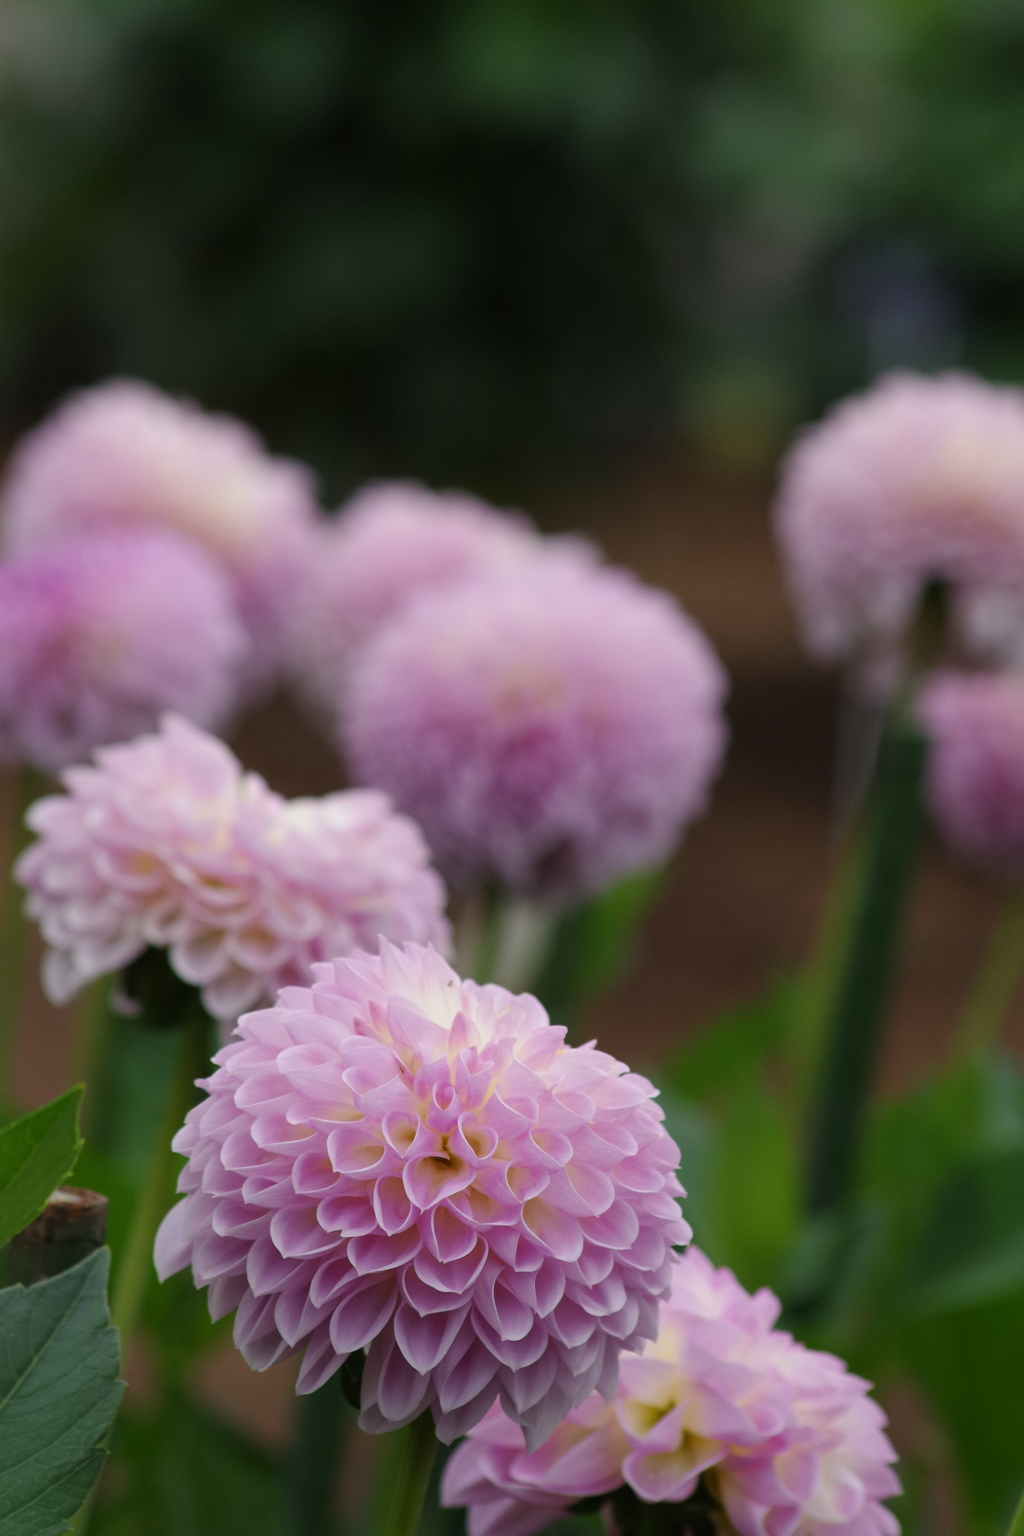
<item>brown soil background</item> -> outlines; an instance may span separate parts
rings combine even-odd
[[[602,544],[610,559],[673,591],[714,642],[731,676],[729,756],[708,813],[687,835],[657,907],[648,918],[630,972],[592,1008],[588,1029],[606,1049],[635,1063],[654,1059],[706,1025],[717,1012],[753,997],[765,983],[798,965],[810,949],[830,867],[829,808],[838,697],[838,678],[812,665],[800,651],[771,537],[767,487],[722,480],[670,456],[658,464],[625,465],[596,485],[559,492],[534,509],[548,527],[579,528]],[[915,885],[878,1085],[882,1094],[910,1084],[942,1057],[999,900],[999,889],[957,866],[930,841]],[[246,721],[234,743],[244,761],[284,794],[323,793],[340,786],[342,771],[329,746],[285,699]],[[205,1367],[201,1388],[209,1403],[271,1443],[286,1436],[292,1401],[288,1365],[255,1377],[229,1346]],[[43,1102],[73,1081],[68,1020],[39,994],[34,965],[23,1012],[11,1094],[27,1107]],[[128,1364],[137,1390],[144,1390],[145,1361],[139,1356]],[[1010,1029],[1013,1045],[1024,1050],[1019,1003]],[[0,794],[10,803],[10,778],[0,783]]]

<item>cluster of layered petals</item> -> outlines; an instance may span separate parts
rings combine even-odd
[[[311,476],[300,464],[268,456],[257,436],[238,420],[204,412],[136,380],[114,380],[73,396],[21,442],[13,454],[0,506],[5,547],[16,550],[35,548],[69,536],[119,527],[172,528],[198,542],[219,563],[232,584],[239,611],[252,640],[247,676],[253,687],[265,681],[281,664],[289,617],[306,571],[316,512]]]
[[[1024,580],[1024,391],[990,385],[963,373],[926,378],[902,373],[888,376],[864,395],[846,401],[798,441],[784,465],[777,509],[777,532],[805,636],[811,649],[823,658],[847,657],[867,644],[890,641],[905,629],[927,582],[938,579],[952,586],[964,639],[979,651],[1012,656],[1020,651],[1024,632],[1024,605],[1019,596]]]
[[[127,533],[76,539],[0,562],[0,756],[51,771],[86,759],[96,746],[127,740],[156,726],[163,712],[173,710],[207,727],[222,726],[235,705],[249,644],[224,577],[197,546],[171,533]]]
[[[725,676],[708,642],[667,594],[645,587],[625,572],[568,561],[477,580],[420,598],[370,640],[357,658],[342,737],[358,780],[385,788],[421,824],[443,870],[455,885],[495,880],[522,894],[570,898],[599,889],[628,872],[655,864],[670,853],[685,823],[702,809],[723,753]]]
[[[1024,878],[1024,678],[1017,675],[943,672],[931,677],[918,695],[917,712],[930,741],[926,786],[929,810],[945,839],[955,851],[971,861],[1018,881]]]
[[[342,508],[335,520],[320,525],[305,592],[294,617],[292,669],[298,685],[316,706],[333,717],[343,699],[347,674],[356,651],[380,626],[422,592],[451,586],[481,572],[507,569],[542,555],[548,546],[523,516],[499,511],[472,497],[461,493],[435,493],[413,482],[383,482],[366,487]]]
[[[205,1006],[213,1016],[228,1022],[287,983],[307,981],[312,962],[376,943],[377,935],[447,944],[444,889],[419,830],[378,792],[347,791],[316,799],[285,800],[242,767],[224,744],[179,717],[168,716],[159,733],[97,752],[95,765],[69,769],[62,775],[66,792],[34,803],[26,820],[39,839],[21,855],[14,874],[28,891],[27,910],[38,922],[47,947],[43,965],[44,988],[55,1002],[64,1002],[89,979],[121,969],[149,946],[167,948],[171,966],[182,979],[201,988]]]
[[[237,1309],[234,1340],[257,1370],[297,1350],[305,1351],[297,1390],[314,1391],[356,1350],[366,1349],[360,1424],[372,1433],[407,1423],[430,1408],[440,1437],[449,1441],[477,1423],[497,1397],[536,1446],[593,1390],[612,1396],[620,1351],[655,1335],[658,1300],[669,1292],[672,1248],[690,1236],[676,1201],[678,1149],[666,1133],[651,1084],[593,1046],[570,1048],[535,998],[461,980],[432,948],[381,942],[379,955],[360,954],[315,968],[312,987],[284,989],[275,1007],[245,1016],[173,1146],[189,1158],[178,1185],[186,1195],[163,1222],[155,1254],[162,1278],[189,1264],[215,1318]]]
[[[446,1464],[441,1499],[446,1506],[469,1506],[469,1536],[532,1536],[578,1500],[609,1494],[625,1484],[645,1503],[682,1502],[694,1494],[701,1479],[742,1536],[895,1536],[899,1524],[881,1501],[900,1491],[882,1410],[866,1395],[870,1387],[835,1357],[807,1349],[774,1327],[780,1305],[769,1290],[749,1295],[728,1270],[716,1268],[692,1246],[674,1265],[671,1298],[662,1304],[658,1339],[640,1354],[622,1356],[618,1391],[609,1405],[594,1395],[571,1413],[540,1448],[528,1450],[520,1429],[495,1407]]]

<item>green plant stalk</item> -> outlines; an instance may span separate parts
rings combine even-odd
[[[975,978],[959,1023],[954,1045],[954,1059],[966,1061],[992,1048],[997,1041],[1024,974],[1024,892],[1018,890],[1008,897],[994,924],[983,960]]]
[[[1006,1536],[1024,1536],[1024,1493],[1023,1491]]]
[[[24,991],[25,961],[29,925],[23,911],[22,891],[13,882],[13,865],[32,837],[23,820],[28,808],[43,790],[44,780],[34,769],[23,764],[17,771],[14,785],[12,822],[8,845],[7,873],[3,880],[0,913],[0,1094],[6,1098]]]
[[[876,780],[863,827],[863,859],[858,889],[850,907],[849,939],[829,1012],[828,1032],[813,1115],[806,1202],[811,1213],[821,1213],[841,1203],[849,1193],[856,1170],[857,1151],[887,1003],[899,928],[919,841],[921,819],[920,792],[926,749],[925,740],[900,711],[886,727]]]
[[[349,1414],[338,1379],[335,1375],[316,1391],[296,1398],[296,1431],[286,1470],[288,1500],[297,1536],[331,1536],[335,1529],[332,1509],[335,1486]]]
[[[158,1227],[170,1204],[175,1155],[170,1144],[193,1100],[195,1079],[202,1071],[206,1059],[208,1018],[197,1009],[183,1029],[177,1064],[155,1139],[150,1165],[136,1205],[125,1248],[116,1273],[111,1305],[111,1321],[120,1330],[123,1362],[136,1326],[153,1264],[153,1247]]]
[[[425,1498],[437,1450],[437,1442],[431,1413],[427,1410],[401,1432],[405,1438],[390,1506],[381,1536],[414,1536],[418,1528]]]

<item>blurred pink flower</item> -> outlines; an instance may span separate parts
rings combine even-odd
[[[409,943],[401,951],[382,940],[379,957],[363,954],[315,968],[312,988],[283,990],[276,1006],[242,1019],[236,1040],[220,1052],[205,1102],[191,1110],[174,1146],[190,1159],[178,1185],[187,1195],[164,1220],[155,1255],[162,1278],[191,1263],[196,1285],[207,1285],[213,1317],[237,1310],[234,1339],[254,1369],[304,1349],[298,1391],[313,1392],[352,1351],[367,1347],[360,1424],[373,1433],[408,1423],[429,1407],[444,1441],[462,1434],[480,1419],[497,1395],[536,1445],[594,1388],[609,1397],[615,1389],[619,1351],[654,1335],[658,1299],[669,1290],[672,1247],[690,1236],[676,1203],[678,1150],[663,1128],[651,1084],[593,1046],[571,1049],[534,998],[461,980],[435,952]]]
[[[448,1462],[441,1489],[445,1506],[469,1505],[469,1536],[530,1536],[578,1500],[608,1493],[627,1483],[644,1503],[681,1502],[693,1495],[702,1477],[741,1536],[893,1536],[899,1524],[879,1501],[900,1491],[881,1410],[866,1395],[869,1387],[834,1357],[804,1348],[774,1328],[780,1306],[767,1289],[750,1296],[727,1269],[716,1269],[692,1246],[674,1265],[671,1297],[661,1305],[659,1338],[639,1355],[622,1355],[617,1395],[608,1406],[594,1395],[571,1413],[542,1446],[528,1452],[521,1431],[495,1406]]]
[[[252,643],[247,677],[254,688],[265,684],[281,666],[288,620],[306,569],[316,516],[311,474],[302,465],[269,456],[252,430],[230,417],[206,414],[190,403],[173,399],[147,384],[131,380],[113,380],[74,395],[20,442],[12,458],[0,506],[5,548],[12,550],[35,548],[77,534],[122,527],[171,528],[201,544],[227,574]]]
[[[421,598],[378,632],[357,658],[343,734],[357,778],[386,789],[422,826],[443,871],[459,886],[497,879],[518,892],[566,898],[597,890],[630,871],[656,864],[670,853],[685,823],[702,810],[725,747],[725,675],[707,641],[667,594],[643,586],[625,572],[569,562],[476,581]]]
[[[126,740],[154,727],[165,710],[177,711],[204,726],[222,726],[237,703],[240,675],[249,647],[228,586],[217,567],[194,544],[171,533],[129,532],[61,541],[52,547],[0,561],[0,756],[51,771],[86,759],[95,747]]]
[[[379,934],[448,944],[444,888],[416,825],[393,811],[387,797],[375,791],[348,791],[316,799],[284,800],[242,767],[224,744],[179,718],[168,716],[158,734],[96,752],[96,766],[68,769],[62,777],[67,793],[44,798],[32,806],[26,820],[39,839],[20,856],[14,875],[28,890],[27,911],[38,921],[47,947],[43,967],[44,988],[54,1002],[65,1002],[89,979],[121,969],[150,945],[168,948],[170,965],[182,979],[201,988],[205,1007],[215,1017],[229,1022],[288,982],[308,982],[312,962],[375,943]]]
[[[950,846],[966,858],[1019,881],[1024,877],[1024,678],[1010,674],[944,673],[935,674],[922,688],[917,704],[919,718],[930,739],[925,795],[933,818]]]
[[[929,377],[899,373],[887,376],[866,393],[840,403],[820,424],[805,431],[785,461],[776,511],[777,533],[808,647],[824,659],[849,656],[866,642],[892,642],[907,626],[926,582],[940,578],[954,588],[955,612],[966,642],[981,654],[1020,655],[1024,639],[1024,391],[993,386],[963,373]]]
[[[543,540],[523,515],[501,512],[466,494],[435,493],[413,482],[382,482],[363,489],[343,507],[335,520],[320,525],[305,594],[295,613],[292,667],[299,688],[319,708],[335,716],[343,697],[346,679],[356,650],[387,620],[424,591],[450,586],[482,572],[511,568],[555,550],[586,549],[580,542]]]

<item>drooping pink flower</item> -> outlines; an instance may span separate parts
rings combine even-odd
[[[343,507],[335,520],[321,524],[302,602],[297,607],[293,637],[292,669],[301,691],[332,717],[338,710],[353,657],[360,646],[386,621],[422,592],[451,586],[481,572],[508,569],[545,555],[550,549],[582,551],[585,546],[542,539],[524,516],[497,510],[463,493],[436,493],[412,482],[382,482],[365,488]]]
[[[521,893],[570,897],[599,889],[617,877],[666,858],[686,822],[702,809],[723,753],[725,676],[707,641],[667,594],[644,587],[625,572],[569,563],[476,580],[420,599],[377,633],[357,657],[343,737],[358,779],[384,788],[420,822],[444,872],[459,886],[494,879]]]
[[[70,536],[122,527],[171,528],[201,544],[228,575],[251,640],[249,679],[253,686],[263,685],[280,666],[288,623],[306,567],[316,514],[311,474],[299,464],[268,456],[256,435],[240,421],[208,413],[135,380],[112,380],[72,396],[15,448],[0,505],[4,546],[11,550],[33,549]]]
[[[780,545],[804,634],[811,649],[822,658],[847,657],[865,645],[893,642],[906,627],[927,582],[939,578],[953,587],[955,615],[968,645],[999,656],[1020,654],[1024,641],[1024,475],[1024,391],[993,386],[963,373],[928,378],[897,372],[862,395],[843,402],[800,438],[784,463],[776,513]]]
[[[469,1536],[532,1536],[578,1500],[609,1494],[626,1483],[644,1503],[683,1503],[703,1482],[741,1536],[895,1536],[899,1524],[880,1501],[899,1491],[883,1413],[867,1395],[868,1386],[834,1357],[807,1349],[774,1327],[780,1305],[769,1290],[749,1295],[728,1270],[716,1268],[692,1246],[674,1265],[671,1297],[661,1305],[659,1337],[639,1354],[622,1355],[618,1391],[609,1405],[594,1395],[569,1414],[542,1446],[528,1451],[521,1430],[495,1406],[448,1461],[442,1485],[442,1504],[469,1507]]]
[[[927,680],[917,700],[918,715],[930,741],[925,793],[931,814],[950,847],[969,860],[1018,881],[1024,878],[1024,678],[1010,674],[980,674],[943,672]]]
[[[236,704],[248,643],[223,575],[194,544],[169,532],[127,532],[67,540],[45,549],[0,561],[0,756],[51,771],[86,759],[95,747],[126,740],[155,727],[162,713],[172,709],[207,727],[222,726]]]
[[[356,1350],[366,1347],[360,1424],[371,1432],[391,1429],[431,1409],[441,1438],[450,1441],[477,1422],[497,1396],[536,1445],[594,1388],[609,1397],[615,1388],[619,1351],[654,1335],[658,1299],[669,1290],[672,1247],[690,1236],[676,1203],[678,1150],[664,1130],[652,1085],[592,1046],[571,1049],[535,998],[461,980],[435,952],[409,943],[401,951],[382,940],[379,956],[363,954],[317,967],[312,987],[285,989],[274,1007],[245,1017],[174,1146],[190,1159],[178,1184],[186,1196],[163,1221],[155,1254],[162,1278],[189,1264],[215,1319],[237,1308],[234,1339],[255,1369],[302,1349],[299,1392],[314,1391]]]
[[[201,988],[205,1007],[216,1018],[232,1022],[244,1009],[273,996],[281,985],[308,981],[312,962],[376,943],[378,935],[448,944],[444,889],[419,830],[378,791],[348,791],[316,799],[285,800],[241,767],[226,745],[178,717],[168,716],[158,734],[96,752],[96,765],[69,769],[62,776],[66,791],[33,804],[26,820],[39,839],[20,856],[14,875],[28,891],[27,912],[38,921],[47,947],[43,968],[45,990],[56,1003],[67,1001],[89,979],[119,970],[150,946],[166,948],[171,966],[182,979]]]

